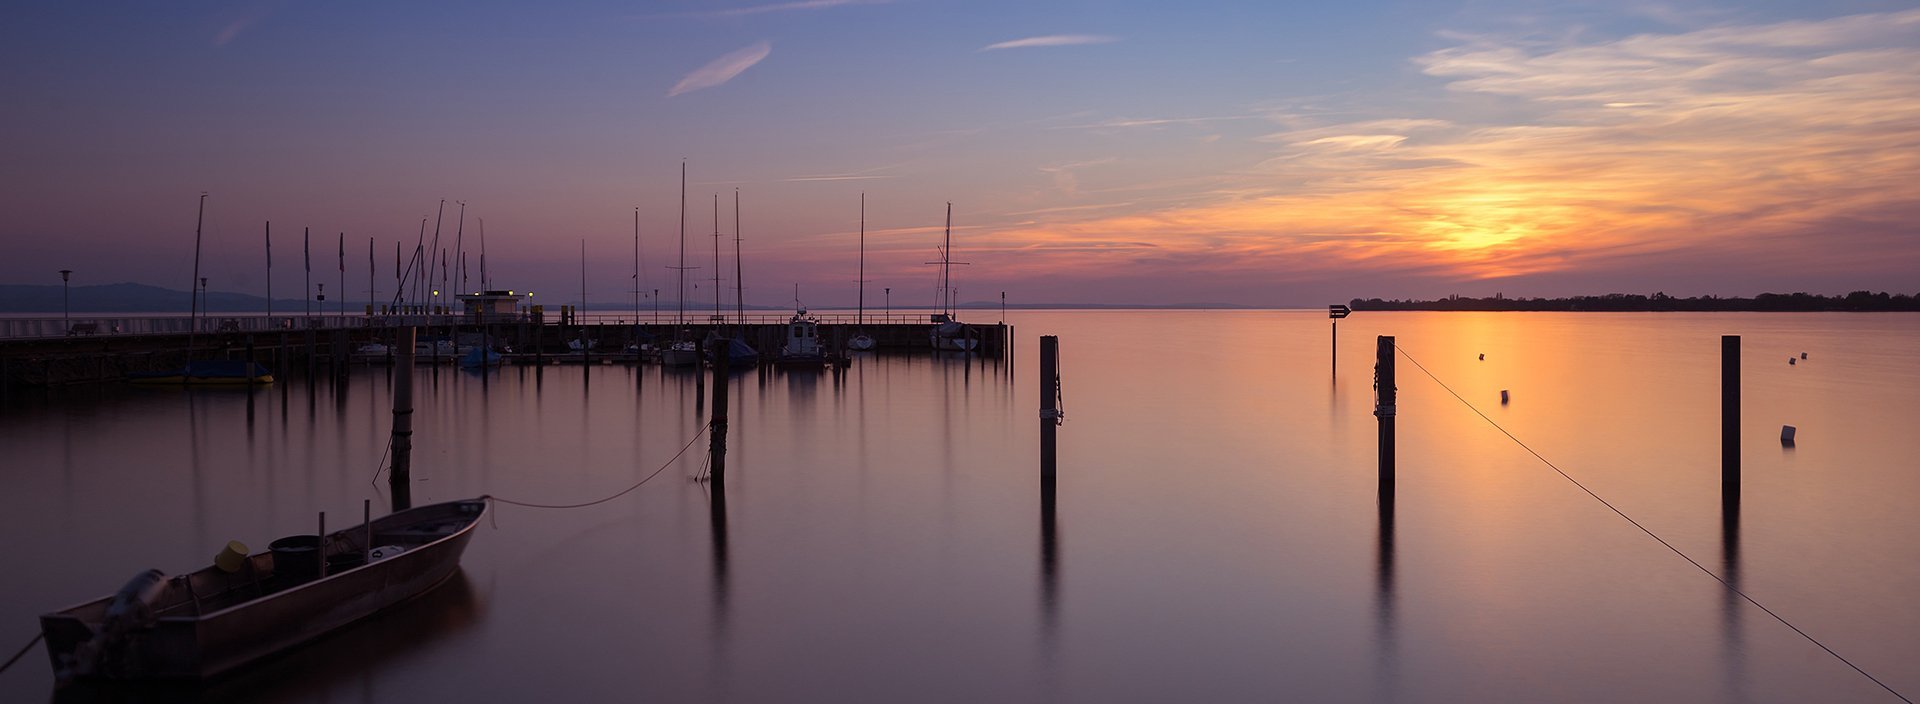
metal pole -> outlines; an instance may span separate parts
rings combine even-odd
[[[1741,488],[1741,337],[1737,335],[1723,335],[1722,340],[1722,482],[1723,498],[1738,498]]]
[[[410,487],[410,460],[413,404],[412,383],[415,358],[416,330],[410,325],[397,330],[396,344],[398,348],[393,367],[393,422],[391,439],[393,460],[389,477],[389,486],[392,506],[395,512],[411,508]]]
[[[318,517],[318,540],[316,548],[317,572],[319,578],[325,578],[327,565],[326,558],[327,537],[326,530],[326,514],[322,510]]]
[[[1337,378],[1337,319],[1331,321],[1332,331],[1332,344],[1330,357],[1331,375]]]
[[[1062,415],[1058,406],[1059,379],[1058,358],[1058,336],[1041,336],[1040,341],[1041,372],[1040,377],[1040,459],[1043,490],[1053,485],[1056,477],[1056,432]]]
[[[1376,359],[1376,389],[1377,403],[1375,413],[1379,421],[1378,450],[1379,493],[1383,497],[1389,497],[1394,493],[1395,473],[1395,422],[1397,398],[1394,365],[1395,338],[1391,336],[1379,336],[1377,340]]]
[[[71,335],[72,331],[70,320],[69,291],[69,278],[72,271],[63,269],[59,271],[62,278],[63,286],[63,330],[66,334]]]

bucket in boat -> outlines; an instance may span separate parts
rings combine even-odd
[[[270,543],[269,548],[274,560],[274,572],[279,575],[301,578],[312,578],[317,576],[319,567],[317,556],[321,538],[316,535],[296,535],[281,538]]]
[[[248,546],[238,541],[228,541],[223,548],[214,558],[214,564],[222,571],[230,574],[240,572],[249,553]]]

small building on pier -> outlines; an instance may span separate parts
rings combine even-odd
[[[465,305],[463,316],[468,323],[503,323],[525,321],[530,311],[522,310],[522,302],[531,298],[531,294],[521,294],[511,290],[488,290],[469,294],[459,294],[455,297]]]

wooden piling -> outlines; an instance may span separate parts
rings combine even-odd
[[[408,325],[397,332],[397,352],[393,369],[393,392],[392,463],[389,478],[391,501],[394,512],[411,508],[410,485],[410,458],[412,427],[412,382],[415,358],[416,329]]]
[[[728,424],[728,402],[729,340],[717,338],[712,340],[710,357],[713,376],[710,424],[710,447],[711,487],[716,497],[724,491],[726,440]]]
[[[1052,486],[1056,478],[1056,432],[1061,419],[1061,411],[1058,405],[1059,394],[1058,337],[1049,335],[1040,337],[1040,454],[1041,476],[1043,489]]]
[[[1374,413],[1378,419],[1378,490],[1383,498],[1391,496],[1394,490],[1395,478],[1395,423],[1397,395],[1395,384],[1395,338],[1391,336],[1379,336],[1377,340],[1376,357],[1376,390],[1377,404]]]
[[[1723,497],[1738,497],[1741,486],[1741,339],[1739,335],[1723,335],[1722,340],[1722,479]]]

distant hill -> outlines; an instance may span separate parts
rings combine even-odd
[[[74,313],[178,313],[184,315],[190,311],[190,296],[188,292],[134,283],[72,286],[70,290],[70,310]],[[58,285],[32,285],[0,284],[0,313],[59,313],[62,309],[62,287]],[[266,298],[254,295],[211,291],[202,300],[208,312],[263,312],[266,308]],[[298,299],[275,299],[273,306],[276,311],[300,311],[307,303]],[[361,310],[365,303],[349,303],[349,310]],[[338,304],[330,300],[325,303],[330,309]]]

